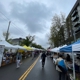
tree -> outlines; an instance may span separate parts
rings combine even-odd
[[[64,30],[62,25],[63,25],[64,20],[65,22],[65,17],[62,13],[59,15],[55,14],[52,19],[52,25],[50,31],[49,43],[53,44],[55,48],[56,47],[57,47],[61,45],[62,43],[60,42],[63,42],[62,39],[64,40],[64,36],[63,33],[64,35]]]
[[[34,41],[34,37],[36,36],[27,35],[29,36],[26,36],[26,40],[25,38],[21,43],[21,45],[31,46],[33,41]]]
[[[42,46],[35,43],[32,43],[32,47],[39,48],[40,49],[44,49]]]
[[[6,41],[6,38],[7,32],[3,32],[3,36],[5,39]],[[8,33],[8,38],[10,35],[10,33]]]
[[[65,40],[64,37],[65,36],[64,33],[64,26],[62,26],[58,32],[58,41],[59,45],[63,45]]]

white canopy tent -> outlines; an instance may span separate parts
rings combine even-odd
[[[14,45],[15,48],[18,49],[27,50],[23,47],[18,45]]]
[[[14,49],[15,47],[6,41],[5,40],[1,40],[0,43],[0,45],[4,45],[6,47],[4,48]]]
[[[12,45],[6,41],[5,40],[1,40],[0,43],[0,45],[4,45],[6,49],[20,49],[27,50],[21,46],[17,45]]]
[[[35,47],[31,47],[33,51],[37,49]]]
[[[58,48],[56,47],[50,50],[50,51],[54,52],[58,52]]]
[[[80,43],[72,45],[72,51],[78,51],[76,52],[80,51]]]
[[[59,51],[60,49],[61,48],[62,48],[68,45],[64,45],[62,46],[56,47],[50,50],[53,52],[61,52]]]

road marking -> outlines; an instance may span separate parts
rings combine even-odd
[[[25,79],[33,68],[37,62],[40,56],[35,60],[35,61],[24,73],[19,79],[20,80],[25,80]]]

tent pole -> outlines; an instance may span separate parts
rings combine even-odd
[[[75,80],[75,69],[74,58],[74,52],[72,51],[73,63],[73,80]]]

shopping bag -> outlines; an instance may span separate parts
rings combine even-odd
[[[42,59],[40,59],[40,62],[42,62]]]

